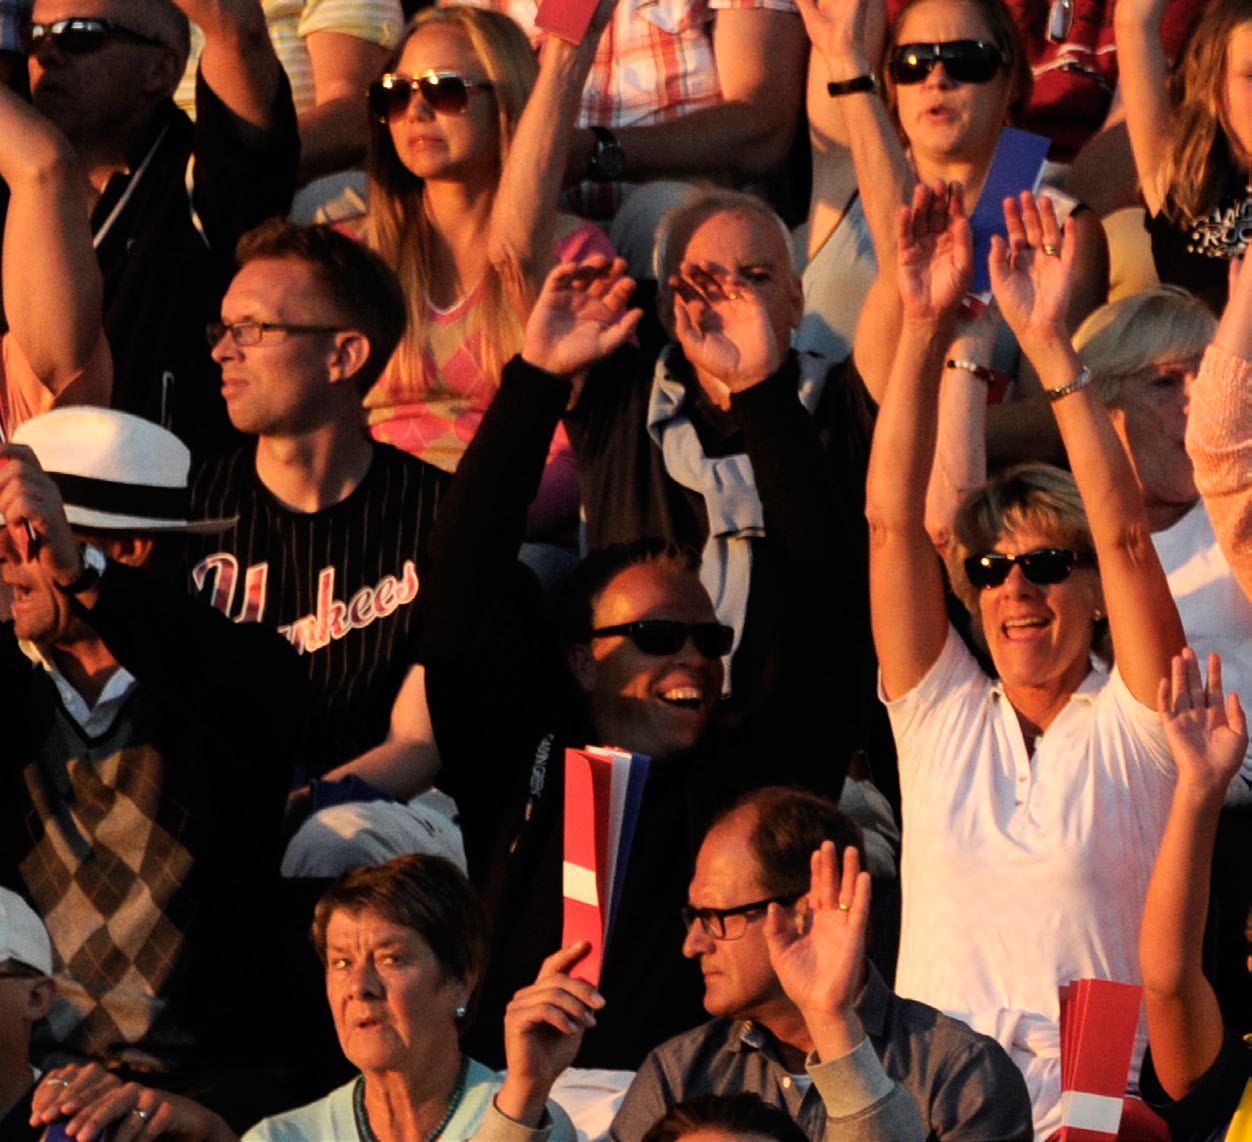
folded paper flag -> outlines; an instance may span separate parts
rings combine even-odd
[[[1049,138],[1011,127],[1004,127],[1002,131],[986,180],[970,219],[974,243],[973,274],[968,294],[984,303],[991,299],[989,259],[992,234],[1007,235],[1002,203],[1006,197],[1016,198],[1023,190],[1037,190],[1050,142]]]
[[[613,923],[621,894],[649,764],[648,757],[605,747],[566,750],[563,889],[564,893],[563,947],[583,940],[591,944],[591,952],[573,969],[572,974],[598,986],[603,957],[612,933]]]
[[[580,44],[586,33],[598,5],[598,0],[540,0],[535,17],[535,25],[542,30],[574,44]]]
[[[1098,979],[1081,979],[1059,987],[1060,1003],[1062,1112],[1061,1142],[1110,1142],[1117,1137],[1123,1110],[1123,1102],[1138,1023],[1142,990],[1140,986]]]

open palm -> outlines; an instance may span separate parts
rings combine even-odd
[[[1075,275],[1076,244],[1072,223],[1067,221],[1062,232],[1051,202],[1045,198],[1036,199],[1030,192],[1022,192],[1020,202],[1007,198],[1003,204],[1008,237],[993,236],[989,267],[994,296],[1004,317],[1024,348],[1039,337],[1067,330],[1066,317]]]
[[[901,207],[897,232],[897,278],[903,308],[906,316],[933,317],[954,309],[966,294],[973,273],[972,234],[964,209],[962,188],[956,183],[947,185],[940,182],[931,187],[920,184],[915,188],[912,205]]]
[[[625,273],[625,261],[596,255],[579,264],[566,263],[556,267],[548,276],[526,323],[522,354],[528,362],[558,376],[573,376],[609,355],[624,344],[641,318],[641,311],[626,308],[635,283]]]
[[[1173,658],[1170,676],[1162,680],[1158,696],[1158,705],[1166,737],[1181,777],[1223,794],[1243,763],[1248,743],[1246,719],[1237,695],[1223,696],[1220,656],[1214,653],[1209,657],[1207,686],[1203,680],[1195,653],[1189,647]]]
[[[781,357],[767,309],[748,282],[722,267],[706,264],[683,263],[680,274],[669,279],[675,295],[674,308],[675,333],[688,362],[699,372],[715,377],[733,391],[739,391],[766,378],[778,369]]]

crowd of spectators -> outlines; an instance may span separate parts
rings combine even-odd
[[[0,3],[0,683],[8,715],[0,759],[0,1139],[226,1140],[1036,1140],[1079,1127],[1134,1141],[1234,1139],[1252,1123],[1252,752],[1238,692],[1252,688],[1252,113],[1251,0],[381,0],[10,0]],[[567,846],[590,825],[566,801],[566,752],[604,745],[647,757],[602,951],[567,935],[568,899],[586,893]],[[1143,989],[1123,1097],[1072,1096],[1060,989],[1082,979]]]

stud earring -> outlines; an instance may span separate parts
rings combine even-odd
[[[464,1019],[467,1013],[467,1007],[463,1004],[458,1004],[454,1010],[454,1016],[455,1020],[459,1021]]]
[[[1093,622],[1101,622],[1105,617],[1104,613],[1100,608],[1096,608],[1093,612]]]

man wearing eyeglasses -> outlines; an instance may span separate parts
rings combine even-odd
[[[24,36],[33,103],[68,137],[86,174],[84,193],[104,282],[104,324],[114,361],[112,404],[172,429],[198,452],[229,438],[230,432],[201,330],[214,316],[229,275],[234,242],[247,228],[290,207],[298,148],[295,118],[288,85],[271,47],[258,0],[36,0]],[[198,121],[195,127],[171,102],[189,49],[188,19],[197,22],[207,37],[197,90]]]
[[[761,499],[795,556],[786,563],[790,598],[809,620],[795,626],[791,658],[748,706],[731,708],[721,698],[733,632],[717,616],[692,552],[647,538],[592,553],[578,569],[554,622],[516,562],[528,503],[540,478],[549,440],[571,396],[572,379],[622,345],[639,319],[626,305],[633,285],[621,264],[597,258],[552,272],[527,324],[521,357],[506,365],[502,382],[441,506],[423,590],[423,626],[430,711],[443,766],[439,782],[459,803],[471,878],[485,893],[494,915],[493,946],[477,1022],[467,1045],[479,1059],[502,1060],[499,1017],[517,986],[561,937],[565,748],[609,743],[653,758],[599,987],[608,1002],[584,1040],[579,1064],[633,1070],[652,1047],[701,1019],[699,977],[673,940],[673,922],[704,825],[737,792],[783,778],[839,790],[847,762],[831,744],[830,707],[847,649],[830,599],[816,592],[832,550],[833,488],[815,429],[802,408],[773,377],[778,353],[758,284],[746,282],[736,292],[736,318],[692,342],[698,360],[738,360],[729,375],[747,422],[776,441]]]
[[[196,509],[239,520],[229,531],[200,543],[190,559],[192,586],[201,598],[238,622],[258,622],[278,629],[296,649],[311,679],[316,702],[313,752],[305,758],[289,807],[288,828],[294,835],[282,866],[288,877],[332,877],[350,868],[419,850],[464,859],[448,814],[404,804],[426,789],[439,763],[429,736],[417,636],[425,543],[447,476],[432,466],[367,437],[360,413],[361,394],[379,377],[405,326],[404,300],[394,275],[376,254],[330,227],[301,227],[275,218],[244,237],[237,250],[240,267],[207,331],[231,423],[253,441],[202,464],[192,490]]]
[[[916,1142],[923,1139],[1011,1140],[1032,1138],[1030,1103],[1022,1075],[997,1043],[926,1005],[896,997],[864,954],[869,908],[870,876],[860,870],[860,828],[829,800],[802,789],[775,786],[751,792],[712,826],[701,845],[682,918],[686,931],[682,953],[700,964],[704,981],[704,1005],[713,1020],[658,1047],[646,1058],[610,1129],[613,1142],[637,1142],[666,1106],[699,1095],[749,1091],[788,1112],[814,1142],[852,1136],[864,1142]]]

